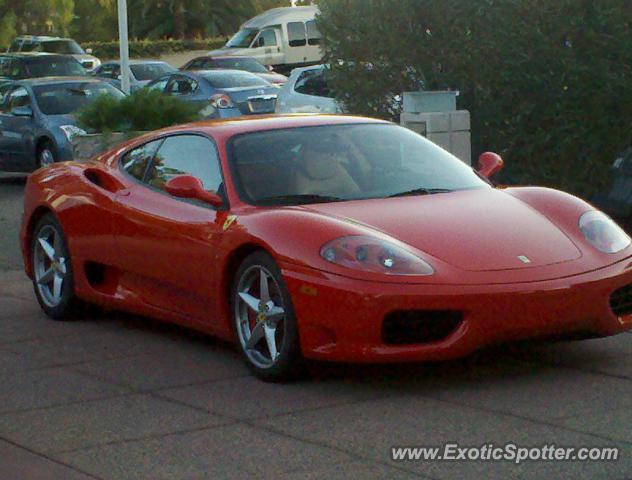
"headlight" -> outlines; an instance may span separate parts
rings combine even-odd
[[[68,140],[69,141],[71,141],[74,136],[79,135],[86,135],[87,133],[86,131],[74,125],[62,125],[64,126],[60,126],[60,128],[63,132]]]
[[[621,251],[630,245],[631,241],[630,237],[613,221],[608,216],[601,212],[597,211],[589,211],[582,215],[579,221],[579,227],[587,241],[601,252],[613,254]]]
[[[392,243],[368,236],[345,236],[326,243],[321,249],[320,255],[329,262],[351,269],[377,273],[395,275],[432,275],[434,270],[428,263],[405,249]]]

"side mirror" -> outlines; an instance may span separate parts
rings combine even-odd
[[[200,179],[191,175],[179,175],[172,178],[165,184],[165,190],[170,194],[176,197],[195,199],[205,202],[215,207],[219,207],[223,205],[223,201],[221,197],[215,193],[204,190],[202,182]]]
[[[272,65],[268,65],[267,68],[269,72],[274,72],[274,67]]]
[[[487,178],[489,178],[500,171],[504,167],[504,162],[502,158],[497,154],[492,152],[485,152],[480,155],[478,162],[478,173]]]
[[[29,106],[19,106],[21,107],[16,107],[11,110],[11,114],[14,116],[19,117],[32,117],[33,115],[33,111],[31,107]]]
[[[86,54],[91,55],[93,53],[93,49],[92,48],[88,48],[85,50]]]

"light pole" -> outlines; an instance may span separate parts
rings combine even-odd
[[[118,0],[118,14],[119,36],[120,54],[121,88],[126,94],[130,94],[130,79],[129,56],[128,30],[127,9],[127,0]]]

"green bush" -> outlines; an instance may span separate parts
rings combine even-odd
[[[136,131],[150,131],[174,125],[198,120],[199,105],[183,101],[163,94],[153,90],[141,89],[131,95],[119,100],[110,95],[104,95],[77,112],[77,122],[80,127],[91,133],[121,132]]]
[[[501,180],[508,183],[542,184],[564,189],[586,196],[603,187],[603,181],[616,154],[630,141],[632,112],[632,3],[627,0],[556,0],[320,0],[319,27],[324,36],[323,46],[326,60],[332,65],[331,80],[334,90],[351,112],[397,119],[393,98],[403,91],[420,89],[451,89],[460,90],[459,107],[471,111],[473,151],[496,150],[504,156],[507,165]]]
[[[210,50],[220,48],[226,43],[227,39],[223,37],[195,40],[131,40],[129,43],[129,52],[131,58],[156,58],[163,54],[175,53],[193,50]],[[106,42],[85,42],[81,44],[84,49],[91,48],[94,55],[102,59],[113,59],[119,57],[119,41],[110,41]]]

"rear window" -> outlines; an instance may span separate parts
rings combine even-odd
[[[81,47],[73,40],[53,40],[49,41],[42,41],[36,49],[38,51],[54,53],[76,55],[81,55],[85,53]]]
[[[255,75],[248,72],[224,72],[218,71],[216,72],[207,72],[202,75],[209,83],[212,87],[217,88],[248,87],[252,87],[261,86],[263,87],[271,85],[267,81]]]
[[[30,77],[33,78],[49,76],[86,76],[87,74],[85,69],[73,57],[54,57],[52,58],[45,56],[37,58],[33,58],[26,62],[26,68]]]
[[[139,64],[130,66],[132,72],[135,78],[139,81],[148,81],[156,79],[166,74],[176,71],[175,68],[163,63],[150,63],[146,64]]]
[[[108,83],[104,82],[73,82],[48,85],[34,85],[33,91],[40,110],[47,115],[63,115],[73,113],[80,108],[91,103],[97,98],[102,95],[110,95],[116,98],[120,99],[124,97],[123,93]]]
[[[256,60],[252,58],[218,58],[214,61],[216,68],[221,68],[241,70],[253,73],[268,73],[268,70],[260,63]]]

